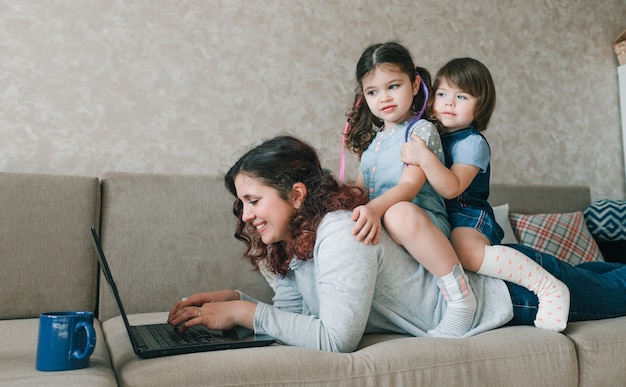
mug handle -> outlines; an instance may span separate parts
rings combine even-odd
[[[96,338],[95,331],[92,324],[82,321],[78,322],[75,328],[75,332],[81,329],[85,329],[86,333],[86,340],[85,347],[81,353],[78,349],[72,352],[72,359],[82,360],[90,356],[94,352],[96,342]]]

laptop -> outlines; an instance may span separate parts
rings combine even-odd
[[[183,334],[167,323],[130,326],[129,322],[120,298],[118,290],[113,278],[104,254],[99,236],[95,228],[91,227],[93,238],[98,254],[97,254],[101,269],[111,289],[127,331],[135,353],[142,358],[150,358],[180,354],[209,351],[253,347],[266,346],[276,342],[272,337],[264,335],[257,335],[242,326],[226,331],[216,331],[210,330],[203,325],[199,325],[189,328]]]

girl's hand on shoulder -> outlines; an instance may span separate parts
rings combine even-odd
[[[411,141],[404,143],[401,149],[401,159],[405,164],[419,165],[423,158],[424,152],[430,152],[430,150],[422,138],[414,134],[411,137]]]
[[[374,211],[365,205],[362,205],[355,208],[352,213],[352,218],[356,223],[352,230],[352,234],[356,236],[356,240],[360,242],[361,240],[365,245],[370,243],[375,244],[379,241],[382,226],[380,218]]]

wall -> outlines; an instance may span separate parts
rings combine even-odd
[[[248,146],[279,133],[293,133],[317,146],[326,165],[337,172],[339,163],[340,134],[355,85],[352,72],[362,50],[370,43],[394,39],[406,44],[414,54],[417,63],[434,71],[452,57],[474,56],[491,68],[498,90],[498,104],[487,135],[493,150],[492,181],[506,183],[577,184],[591,185],[593,198],[625,198],[625,190],[616,62],[611,43],[626,26],[626,1],[605,0],[600,3],[580,0],[477,0],[473,1],[407,0],[345,2],[321,0],[132,0],[0,0],[0,171],[97,175],[109,170],[169,173],[223,173]],[[357,164],[349,154],[348,175],[354,178]]]

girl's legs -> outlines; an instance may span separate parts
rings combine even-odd
[[[528,247],[517,245],[515,248],[536,262],[549,272],[568,286],[570,293],[570,300],[569,321],[583,321],[626,316],[626,265],[613,263],[599,262],[593,264],[587,263],[575,266],[549,255],[541,253]],[[515,316],[509,325],[532,325],[537,308],[537,298],[527,290],[516,285],[507,283],[513,302]]]
[[[559,332],[566,328],[568,316],[570,299],[568,287],[553,276],[534,261],[515,249],[502,245],[490,246],[487,238],[476,229],[467,227],[461,227],[453,229],[451,240],[464,267],[481,274],[505,280],[527,288],[537,295],[539,302],[539,306],[534,323],[538,328]]]
[[[412,203],[408,202],[400,202],[389,208],[385,214],[384,219],[385,228],[396,243],[400,244],[421,264],[437,278],[437,283],[447,303],[447,308],[443,318],[439,325],[428,332],[431,336],[448,337],[459,337],[468,332],[472,325],[477,305],[476,299],[470,286],[466,275],[461,266],[458,258],[447,237],[430,219],[424,211]]]

